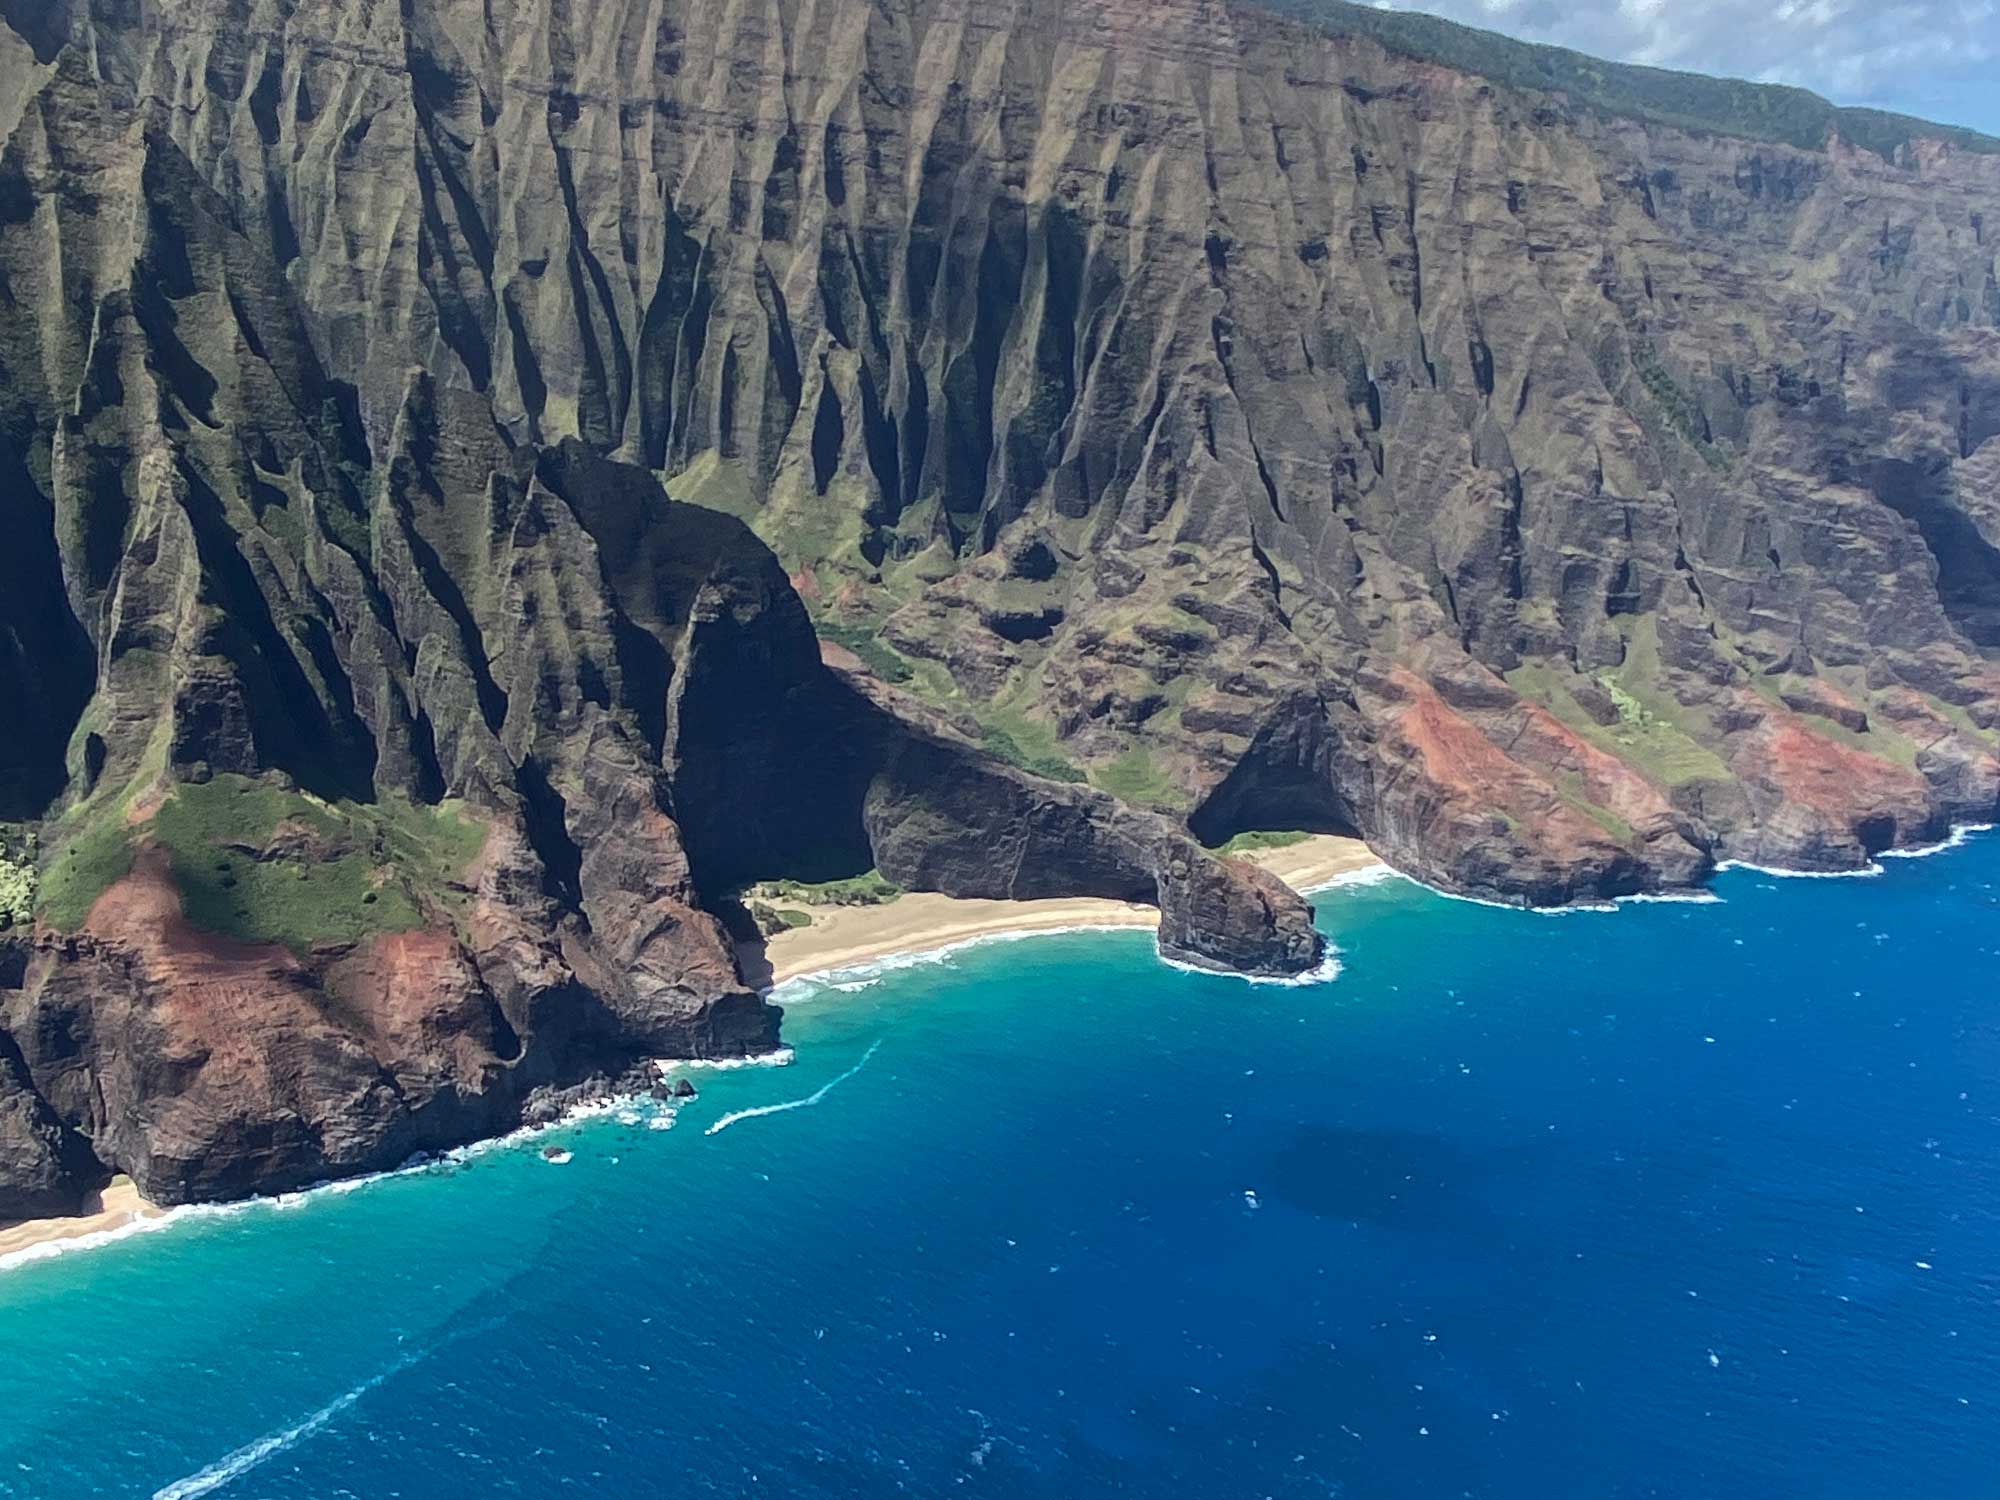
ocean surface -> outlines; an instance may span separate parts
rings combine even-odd
[[[168,1229],[0,1272],[0,1494],[41,1497],[783,1496],[1204,1497],[1995,1497],[2000,1479],[2000,834],[1863,879],[1781,879],[1740,869],[1717,878],[1716,900],[1547,917],[1446,900],[1395,878],[1326,892],[1318,905],[1345,967],[1331,983],[1279,988],[1166,968],[1140,933],[1088,933],[991,944],[872,977],[787,990],[792,1065],[694,1073],[702,1097],[661,1130],[650,1106],[343,1190],[178,1219]]]

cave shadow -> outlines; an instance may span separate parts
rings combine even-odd
[[[1244,755],[1187,817],[1188,830],[1202,845],[1215,849],[1241,833],[1257,831],[1296,831],[1360,838],[1360,831],[1331,777],[1332,733],[1322,710],[1314,707],[1286,718],[1260,732]]]

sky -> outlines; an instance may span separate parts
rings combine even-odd
[[[1839,104],[1872,106],[2000,134],[2000,0],[1394,0],[1395,8],[1416,9],[1531,41],[1557,44],[1607,59],[1807,87]]]

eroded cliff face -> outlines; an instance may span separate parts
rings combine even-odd
[[[1890,161],[1832,140],[1819,152],[1598,118],[1246,9],[1168,3],[727,7],[711,14],[619,4],[268,5],[61,13],[6,43],[23,108],[9,151],[15,296],[43,313],[7,364],[19,416],[71,424],[47,487],[75,509],[133,449],[131,407],[116,351],[133,346],[193,425],[260,428],[253,505],[293,463],[320,506],[394,450],[409,368],[421,367],[468,420],[522,448],[571,440],[667,476],[674,493],[743,514],[797,572],[821,618],[882,630],[932,692],[988,722],[1026,724],[1107,784],[1218,829],[1301,801],[1435,880],[1529,898],[1682,881],[1714,855],[1839,865],[1993,804],[1989,647],[2000,640],[1994,480],[2000,416],[2000,161],[1920,138]],[[56,785],[74,687],[38,728],[34,783]],[[37,658],[86,660],[61,610],[36,610]]]
[[[1092,891],[1160,900],[1165,942],[1209,961],[1288,972],[1318,961],[1302,904],[1198,849],[1250,826],[1351,829],[1427,880],[1504,900],[1560,901],[1689,884],[1721,857],[1836,868],[1995,810],[2000,639],[2000,157],[1919,138],[1886,159],[1831,137],[1818,151],[1605,118],[1246,8],[1173,0],[765,4],[60,0],[0,8],[0,666],[0,819],[44,821],[43,917],[0,973],[0,1156],[31,1179],[83,1142],[169,1197],[354,1170],[509,1117],[531,1088],[642,1053],[764,1046],[776,1019],[743,987],[709,904],[737,878],[862,867],[972,895]],[[301,945],[289,917],[234,894],[296,870],[345,936]],[[237,782],[294,800],[220,836],[190,811]],[[813,624],[869,648],[858,676],[822,669]],[[326,1079],[300,1104],[281,1048],[308,1035]],[[155,1060],[129,1085],[101,1087],[132,1046]]]

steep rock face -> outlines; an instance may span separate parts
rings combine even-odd
[[[868,788],[863,812],[879,868],[887,877],[904,885],[962,896],[1024,900],[1068,894],[1155,904],[1161,909],[1160,947],[1170,957],[1256,975],[1294,976],[1319,964],[1324,943],[1311,925],[1312,909],[1289,888],[1250,864],[1211,857],[1161,816],[1122,807],[1103,792],[1050,785],[1004,765],[914,732],[904,735]]]
[[[669,501],[645,473],[571,448],[518,453],[469,420],[445,448],[451,402],[421,377],[407,391],[388,477],[373,503],[375,577],[359,573],[351,599],[292,606],[290,640],[324,639],[326,654],[295,657],[355,685],[318,703],[355,717],[308,748],[232,657],[204,667],[198,694],[168,694],[129,729],[107,722],[78,804],[59,822],[45,920],[0,983],[0,1034],[19,1044],[6,1102],[9,1179],[21,1205],[53,1202],[115,1167],[160,1203],[222,1198],[378,1168],[513,1124],[535,1092],[650,1056],[728,1056],[774,1046],[778,1013],[743,986],[730,944],[701,892],[830,858],[841,874],[879,862],[910,886],[985,895],[983,880],[922,847],[957,848],[962,829],[883,827],[866,810],[916,754],[946,798],[1004,785],[1010,820],[1044,820],[1057,805],[1072,844],[1036,851],[1040,894],[1102,890],[1168,903],[1184,883],[1232,879],[1162,819],[1008,769],[969,744],[936,738],[850,688],[824,667],[805,612],[775,559],[740,520]],[[1274,906],[1209,904],[1229,918],[1164,940],[1210,962],[1288,973],[1318,960],[1308,909],[1295,897]],[[100,892],[74,872],[108,844],[126,854]],[[314,549],[280,550],[262,533],[266,562],[312,567]],[[358,861],[370,868],[358,910],[337,896]],[[305,934],[281,926],[294,903],[319,901]],[[187,565],[194,593],[219,584],[197,557]],[[168,743],[165,773],[126,772]],[[237,603],[271,605],[261,583]]]
[[[133,478],[159,378],[189,427],[170,448],[256,446],[236,488],[324,511],[404,441],[407,371],[429,371],[445,449],[467,423],[524,450],[572,441],[667,475],[676,493],[742,513],[810,583],[820,613],[944,667],[961,706],[995,720],[1024,712],[1088,770],[1224,833],[1233,809],[1305,804],[1440,882],[1527,900],[1682,882],[1717,854],[1835,865],[1993,806],[2000,395],[2000,160],[1963,133],[1916,134],[1885,157],[1840,137],[1785,143],[1636,123],[1381,50],[1323,5],[1324,27],[1191,0],[772,6],[701,15],[614,2],[583,17],[547,0],[361,7],[149,0],[116,12],[61,5],[7,45],[24,103],[8,152],[16,304],[77,309],[4,349],[16,464],[52,504],[74,616],[28,608],[0,686],[28,704],[27,663],[87,659],[114,532],[155,522]],[[199,664],[255,654],[236,621],[197,628],[173,582],[180,525],[164,520],[158,559],[111,591],[128,630],[180,629],[185,731],[224,766],[260,693],[306,701],[280,656],[228,693]],[[1680,818],[1671,837],[1578,787],[1577,741],[1626,762]],[[47,789],[82,702],[73,691],[31,706],[16,782]],[[1382,686],[1407,670],[1440,694],[1480,679],[1481,711],[1460,715],[1515,771]],[[1831,799],[1786,770],[1848,747],[1893,766]],[[1259,792],[1265,748],[1311,743],[1319,764]],[[107,712],[159,688],[138,670],[104,672]],[[1537,704],[1570,733],[1514,736]],[[462,726],[432,724],[440,754],[470,753]],[[1154,774],[1120,781],[1110,768],[1139,745]],[[385,534],[373,564],[393,581],[398,538]],[[1427,814],[1475,795],[1492,816]],[[306,722],[353,737],[337,704]]]
[[[589,987],[546,954],[538,964],[498,944],[475,952],[447,930],[390,931],[353,945],[327,944],[301,957],[281,945],[249,943],[191,925],[160,850],[147,849],[129,874],[97,900],[84,930],[71,936],[44,931],[0,992],[0,1019],[39,1098],[79,1145],[60,1157],[59,1184],[70,1195],[109,1167],[129,1173],[153,1202],[174,1203],[273,1191],[398,1164],[417,1151],[439,1149],[511,1126],[533,1089],[651,1054],[726,1055],[773,1045],[776,1018],[724,970],[719,976],[674,976],[684,988],[706,979],[721,995],[632,998],[639,982]]]
[[[53,1108],[35,1089],[27,1067],[12,1039],[0,1034],[0,1220],[61,1215],[75,1212],[92,1167],[88,1146],[58,1118]],[[25,964],[26,953],[17,949],[0,958],[0,979],[10,972],[18,974]]]
[[[905,731],[826,672],[806,613],[774,555],[739,518],[667,499],[656,476],[577,441],[523,444],[495,420],[490,400],[414,364],[371,393],[329,374],[276,249],[247,230],[169,141],[118,111],[116,93],[71,46],[49,58],[29,107],[42,131],[0,162],[21,212],[0,224],[0,258],[17,299],[71,247],[78,326],[0,318],[7,368],[77,383],[65,403],[22,374],[3,436],[28,481],[10,494],[28,539],[24,593],[5,598],[9,708],[29,728],[9,745],[6,815],[49,814],[41,921],[0,980],[7,1186],[18,1212],[69,1200],[108,1170],[126,1171],[158,1202],[227,1197],[376,1168],[512,1124],[535,1092],[653,1055],[733,1055],[774,1046],[778,1013],[746,988],[710,899],[743,875],[800,873],[818,859],[847,874],[874,861],[861,810],[868,786]],[[54,692],[39,684],[68,651],[83,665]],[[940,768],[985,763],[975,747],[956,745]]]

